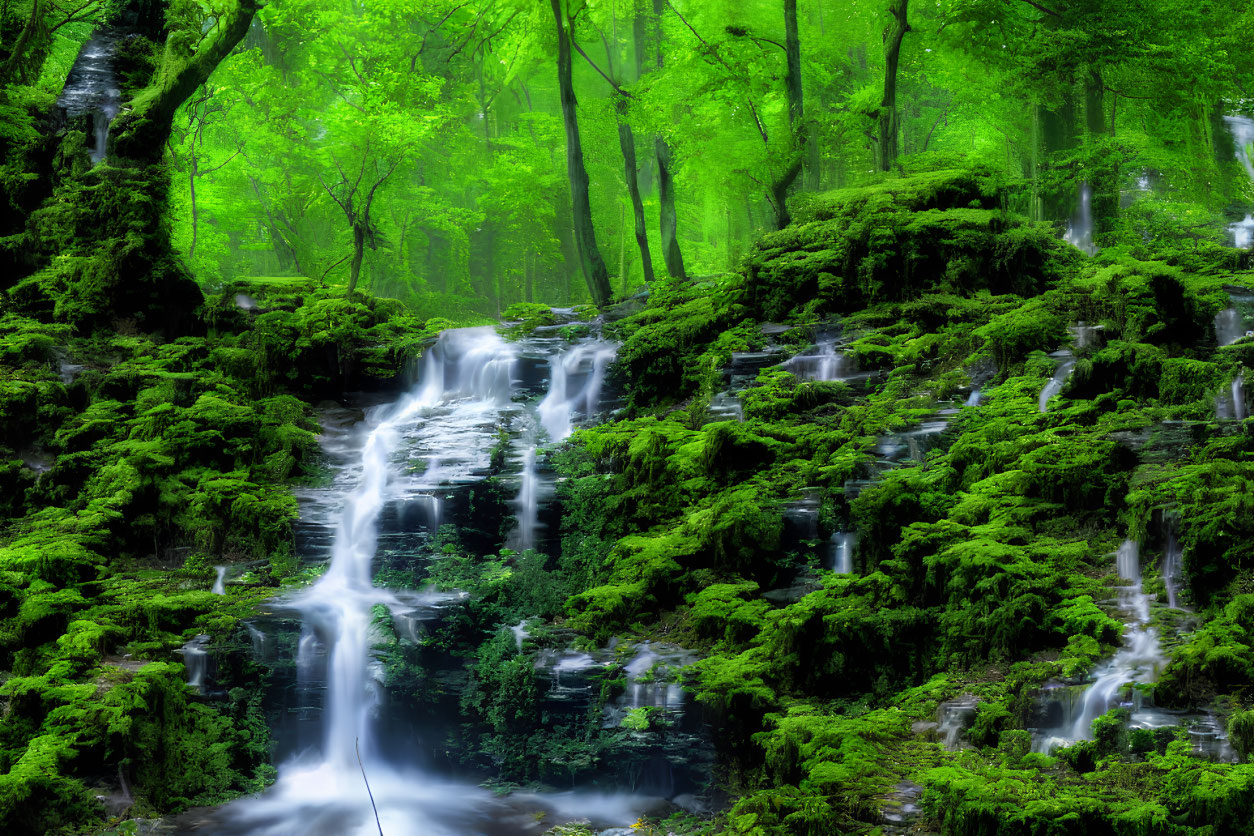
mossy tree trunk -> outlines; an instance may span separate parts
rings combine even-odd
[[[111,151],[124,159],[153,164],[160,162],[171,133],[174,118],[180,107],[207,81],[214,70],[231,52],[247,33],[260,6],[257,0],[237,0],[219,24],[216,35],[189,58],[182,60],[172,57],[168,45],[166,53],[167,68],[154,80],[154,84],[134,99],[132,112],[118,117],[111,132]]]
[[[91,167],[81,124],[51,117],[45,123],[52,131],[44,151],[48,158],[31,162],[31,170],[39,172],[41,202],[31,206],[21,234],[10,238],[20,269],[0,278],[8,307],[34,317],[66,322],[86,331],[101,328],[138,328],[174,336],[202,329],[195,312],[203,303],[203,295],[172,245],[169,215],[170,172],[162,163],[175,114],[243,38],[260,7],[256,0],[237,0],[221,19],[214,33],[190,56],[175,58],[170,42],[183,33],[151,26],[163,16],[166,4],[151,0],[137,0],[112,10],[110,22],[134,32],[166,39],[164,67],[145,88],[131,92],[132,110],[115,121],[107,164]],[[63,16],[56,3],[47,6]]]
[[[899,117],[896,102],[898,69],[901,45],[905,34],[911,30],[908,21],[908,0],[894,0],[889,9],[894,19],[885,32],[884,43],[885,68],[884,91],[878,115],[878,145],[877,164],[880,171],[889,171],[899,155]]]
[[[785,84],[791,142],[788,159],[783,170],[770,184],[769,195],[775,214],[776,229],[782,229],[792,221],[787,205],[787,194],[804,168],[806,144],[805,116],[796,0],[784,0],[783,5],[785,28],[786,75]]]

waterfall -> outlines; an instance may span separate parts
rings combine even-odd
[[[1093,239],[1093,224],[1091,204],[1092,196],[1091,186],[1086,182],[1081,182],[1079,188],[1076,212],[1068,223],[1064,238],[1068,242],[1090,255],[1096,254],[1097,248]]]
[[[831,570],[840,574],[852,574],[854,570],[853,565],[853,556],[856,545],[856,534],[851,532],[837,532],[832,535],[829,546],[829,565]]]
[[[483,789],[422,769],[425,757],[444,736],[438,719],[388,713],[383,668],[373,649],[382,637],[375,626],[390,614],[397,635],[421,642],[420,624],[438,617],[440,608],[465,594],[393,590],[374,585],[375,564],[395,558],[441,559],[428,539],[442,522],[474,521],[476,487],[494,473],[494,455],[499,455],[503,429],[522,427],[521,434],[510,440],[509,461],[521,466],[519,489],[512,502],[518,518],[517,544],[535,543],[545,496],[543,426],[552,442],[567,437],[575,425],[604,410],[603,389],[616,346],[591,338],[570,346],[542,333],[509,345],[491,328],[446,330],[422,360],[419,381],[398,403],[368,410],[356,443],[341,444],[346,468],[322,503],[338,512],[324,520],[335,525],[327,571],[315,585],[274,604],[299,616],[302,627],[296,650],[295,684],[287,690],[288,712],[307,719],[286,739],[276,784],[259,797],[236,802],[216,812],[211,832],[226,836],[283,836],[292,832],[322,836],[376,832],[374,813],[361,778],[367,772],[383,831],[390,836],[458,836],[469,833],[508,833],[522,811],[544,811],[558,821],[589,817],[607,827],[629,825],[647,804],[633,795],[577,792],[498,799]],[[583,697],[588,673],[607,664],[585,652],[567,652],[554,661],[552,699]],[[526,397],[540,393],[523,361],[551,371],[542,404],[532,407]],[[529,629],[527,620],[506,628],[520,652]],[[275,657],[281,644],[267,649],[254,633],[254,644]],[[537,667],[551,660],[541,652]]]
[[[1160,646],[1157,630],[1149,626],[1149,597],[1142,590],[1138,544],[1128,539],[1120,547],[1116,556],[1118,575],[1127,583],[1118,590],[1119,609],[1127,616],[1122,646],[1111,659],[1096,671],[1092,683],[1087,687],[1079,701],[1079,711],[1069,718],[1064,717],[1062,726],[1037,739],[1035,747],[1038,751],[1048,751],[1054,747],[1092,738],[1092,722],[1116,704],[1120,693],[1128,684],[1152,684],[1166,660]]]
[[[1217,395],[1215,400],[1216,418],[1222,420],[1244,420],[1249,417],[1249,413],[1244,388],[1244,374],[1238,374],[1231,383],[1227,391]]]
[[[212,594],[219,595],[225,595],[225,579],[227,568],[226,566],[215,566],[216,577],[211,590]]]
[[[515,546],[520,551],[535,548],[538,525],[538,515],[540,494],[536,469],[536,446],[528,446],[523,458],[520,488],[513,500],[518,525]]]
[[[578,344],[550,360],[551,377],[548,393],[538,408],[540,421],[552,441],[562,441],[570,436],[578,419],[590,420],[597,412],[607,370],[617,353],[617,344],[594,341]]]
[[[1214,330],[1218,346],[1226,346],[1234,343],[1245,335],[1246,331],[1240,311],[1234,307],[1230,307],[1217,314],[1214,319]]]
[[[1247,116],[1233,115],[1227,115],[1223,118],[1234,140],[1236,158],[1241,162],[1251,180],[1254,180],[1254,161],[1251,157],[1250,151],[1254,141],[1254,120]]]
[[[814,347],[794,356],[782,364],[782,368],[792,373],[800,380],[813,381],[832,381],[845,380],[854,374],[854,363],[844,352],[837,350],[835,337],[829,337],[820,340]]]
[[[1055,353],[1061,360],[1054,374],[1045,386],[1040,394],[1038,401],[1039,411],[1043,413],[1047,411],[1049,401],[1055,396],[1060,393],[1066,380],[1075,368],[1076,362],[1074,357],[1070,351],[1064,351]]]
[[[1172,609],[1179,609],[1179,587],[1183,566],[1182,548],[1177,537],[1174,524],[1168,521],[1165,525],[1166,531],[1166,546],[1162,572],[1162,576],[1168,599],[1168,606]]]
[[[1236,158],[1241,163],[1250,179],[1254,181],[1254,161],[1251,157],[1251,147],[1254,143],[1254,120],[1246,116],[1228,115],[1223,118],[1234,141]],[[1229,227],[1229,231],[1233,238],[1233,246],[1240,249],[1249,249],[1254,242],[1254,215],[1247,213],[1243,220],[1232,223]]]
[[[114,29],[102,28],[84,45],[70,70],[63,90],[58,100],[58,105],[68,117],[88,117],[91,121],[90,155],[93,165],[100,162],[106,157],[109,126],[121,110],[121,94],[113,66],[113,60],[121,33]]]
[[[980,404],[982,397],[982,391],[980,387],[975,387],[968,396],[964,404],[969,407],[975,407]]]
[[[211,637],[202,634],[187,642],[178,652],[183,655],[187,676],[187,685],[198,692],[204,693],[206,681],[209,671],[209,662],[208,645]]]

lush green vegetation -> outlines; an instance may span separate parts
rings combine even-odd
[[[427,570],[391,561],[380,583],[465,589],[469,600],[421,642],[404,639],[385,608],[377,610],[378,653],[398,705],[452,711],[445,758],[506,788],[625,777],[630,757],[666,745],[664,722],[645,708],[606,728],[600,710],[628,687],[621,664],[598,670],[600,694],[586,716],[545,716],[541,654],[628,639],[675,643],[701,655],[684,682],[711,719],[724,810],[639,824],[662,832],[767,834],[873,832],[907,799],[919,800],[918,826],[945,833],[1250,833],[1254,786],[1254,423],[1216,418],[1215,398],[1254,367],[1254,340],[1217,347],[1213,319],[1253,277],[1248,251],[1229,248],[1225,226],[1249,211],[1253,186],[1223,119],[1254,80],[1248,4],[950,1],[929,5],[488,0],[384,3],[16,0],[0,3],[0,808],[5,833],[91,833],[107,825],[97,796],[126,778],[136,817],[171,813],[261,790],[275,775],[261,694],[268,668],[248,656],[244,621],[282,586],[309,580],[293,544],[294,484],[324,478],[313,405],[364,390],[399,392],[431,337],[447,327],[507,320],[511,340],[558,322],[550,305],[613,308],[625,409],[555,452],[562,526],[553,554],[507,550],[506,428],[469,527],[439,531],[442,558]],[[1196,758],[1184,726],[1134,730],[1120,707],[1095,722],[1093,738],[1045,755],[1031,750],[1044,686],[1080,682],[1121,644],[1112,553],[1126,537],[1160,555],[1170,537],[1180,545],[1187,610],[1152,610],[1171,660],[1144,695],[1160,706],[1223,716],[1240,764]],[[807,381],[774,362],[742,394],[744,421],[716,420],[727,367],[740,355],[774,347],[782,360],[836,327],[859,374],[843,381]],[[100,149],[91,118],[57,107],[68,72],[98,23],[120,28],[113,66],[122,106]],[[210,637],[220,691],[196,694],[176,651],[198,634]],[[961,749],[942,747],[933,722],[940,704],[967,694],[978,700]],[[1082,182],[1091,187],[1094,258],[1060,240]],[[953,407],[915,456],[888,461],[881,442],[932,421]],[[855,574],[829,572],[823,549],[834,531],[858,533]],[[1076,367],[1045,412],[1037,401],[1068,344]],[[795,536],[789,511],[803,496],[818,503],[817,536]],[[225,596],[208,593],[215,564],[247,570]],[[1144,588],[1167,600],[1154,559],[1146,559]],[[1099,339],[1072,344],[1075,322],[1101,327]],[[505,628],[531,619],[525,643]],[[959,407],[978,384],[979,407]]]

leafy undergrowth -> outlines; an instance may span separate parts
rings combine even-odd
[[[1207,763],[1191,756],[1183,730],[1128,732],[1118,711],[1097,721],[1095,738],[1047,756],[1029,752],[1038,690],[1047,680],[1076,681],[1120,644],[1123,625],[1102,607],[1119,584],[1112,554],[1126,537],[1138,539],[1146,555],[1161,553],[1169,526],[1183,545],[1185,578],[1200,627],[1178,643],[1153,695],[1160,705],[1242,707],[1253,670],[1250,567],[1254,561],[1254,436],[1248,423],[1215,420],[1215,396],[1254,361],[1247,342],[1217,349],[1211,329],[1213,315],[1228,304],[1222,286],[1250,280],[1209,268],[1187,253],[1111,250],[1090,261],[1064,249],[1045,232],[998,208],[997,187],[979,172],[946,174],[830,195],[796,225],[766,238],[749,257],[746,274],[717,284],[661,287],[644,310],[620,324],[630,410],[622,419],[579,433],[564,459],[565,559],[588,567],[586,586],[568,599],[566,623],[599,641],[626,632],[701,648],[690,686],[713,714],[729,786],[739,798],[709,829],[744,834],[866,832],[882,824],[882,809],[903,785],[922,787],[923,826],[951,833],[1222,833],[1248,830],[1251,767]],[[793,328],[775,339],[788,348],[809,345],[815,327],[838,319],[863,376],[847,382],[806,382],[779,368],[766,369],[743,395],[744,422],[710,421],[709,406],[733,352],[758,350],[767,342],[759,323],[778,321]],[[965,694],[980,699],[964,751],[948,752],[929,737],[939,702]],[[959,407],[921,455],[889,465],[876,450],[881,439],[932,419],[942,405]],[[1100,339],[1074,348],[1077,367],[1043,413],[1037,399],[1058,364],[1047,353],[1071,344],[1070,323],[1101,326]],[[837,530],[858,534],[856,575],[834,575],[823,566],[826,537]],[[807,496],[820,501],[819,537],[799,542],[789,534],[788,504]],[[978,407],[960,407],[977,378],[985,389]],[[1146,560],[1146,589],[1163,590],[1153,560]],[[1243,753],[1243,717],[1236,713],[1232,740]]]

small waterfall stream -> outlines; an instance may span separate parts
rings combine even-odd
[[[366,834],[378,832],[361,772],[367,773],[383,831],[390,836],[439,836],[537,834],[562,821],[589,817],[601,827],[627,826],[655,800],[616,790],[514,795],[502,798],[431,769],[424,741],[403,736],[391,720],[381,663],[375,656],[380,613],[390,611],[398,634],[421,640],[421,622],[437,618],[464,595],[384,588],[374,582],[375,568],[392,555],[411,561],[421,557],[441,523],[460,524],[467,516],[464,496],[492,472],[490,462],[508,426],[510,455],[521,481],[512,502],[518,525],[512,540],[521,549],[539,546],[540,517],[551,486],[544,485],[545,444],[556,443],[604,410],[603,388],[617,346],[593,337],[569,344],[554,332],[507,344],[491,327],[445,331],[424,357],[418,386],[398,402],[370,409],[356,431],[347,416],[327,432],[328,453],[345,463],[336,487],[303,509],[304,542],[317,553],[330,551],[329,568],[316,584],[273,603],[274,609],[290,612],[302,625],[294,646],[294,680],[285,692],[302,719],[294,728],[275,730],[280,751],[278,781],[267,793],[214,810],[207,828],[218,835],[259,836]],[[614,652],[545,651],[537,659],[537,670],[553,677],[548,699],[582,707],[590,690],[586,674],[614,663]],[[682,661],[671,651],[643,646],[625,667],[633,685],[616,712],[650,705],[676,711],[685,698],[672,676],[652,679],[648,673],[659,660]],[[443,737],[437,721],[414,717],[419,736]],[[507,628],[520,652],[529,634],[526,620]],[[249,624],[253,646],[272,656],[264,630]],[[191,673],[202,646],[184,650]],[[206,832],[204,819],[184,832]],[[650,789],[667,798],[666,781]],[[314,533],[333,525],[333,537]]]
[[[1129,684],[1148,684],[1154,682],[1167,660],[1160,646],[1157,630],[1149,625],[1149,597],[1142,589],[1138,544],[1127,539],[1117,551],[1116,561],[1119,577],[1127,583],[1118,590],[1118,608],[1126,617],[1122,648],[1094,673],[1092,681],[1083,692],[1074,710],[1064,713],[1061,725],[1051,729],[1042,729],[1033,745],[1037,751],[1047,752],[1056,747],[1092,738],[1092,725],[1094,720],[1122,701],[1121,693]]]
[[[100,28],[81,50],[69,73],[62,93],[57,102],[68,118],[87,117],[91,123],[88,146],[92,163],[99,164],[106,157],[109,126],[121,110],[121,90],[114,71],[113,61],[117,46],[123,35],[118,29]]]
[[[1241,163],[1250,179],[1254,181],[1254,161],[1251,157],[1251,149],[1254,144],[1254,119],[1243,115],[1225,115],[1223,119],[1234,141],[1236,158]],[[1247,213],[1243,219],[1233,223],[1228,227],[1233,239],[1233,246],[1240,249],[1247,249],[1254,245],[1254,214]]]
[[[1091,256],[1097,253],[1097,247],[1094,242],[1093,235],[1094,228],[1092,214],[1092,189],[1088,182],[1081,182],[1078,191],[1076,211],[1069,221],[1064,236],[1064,240]]]

